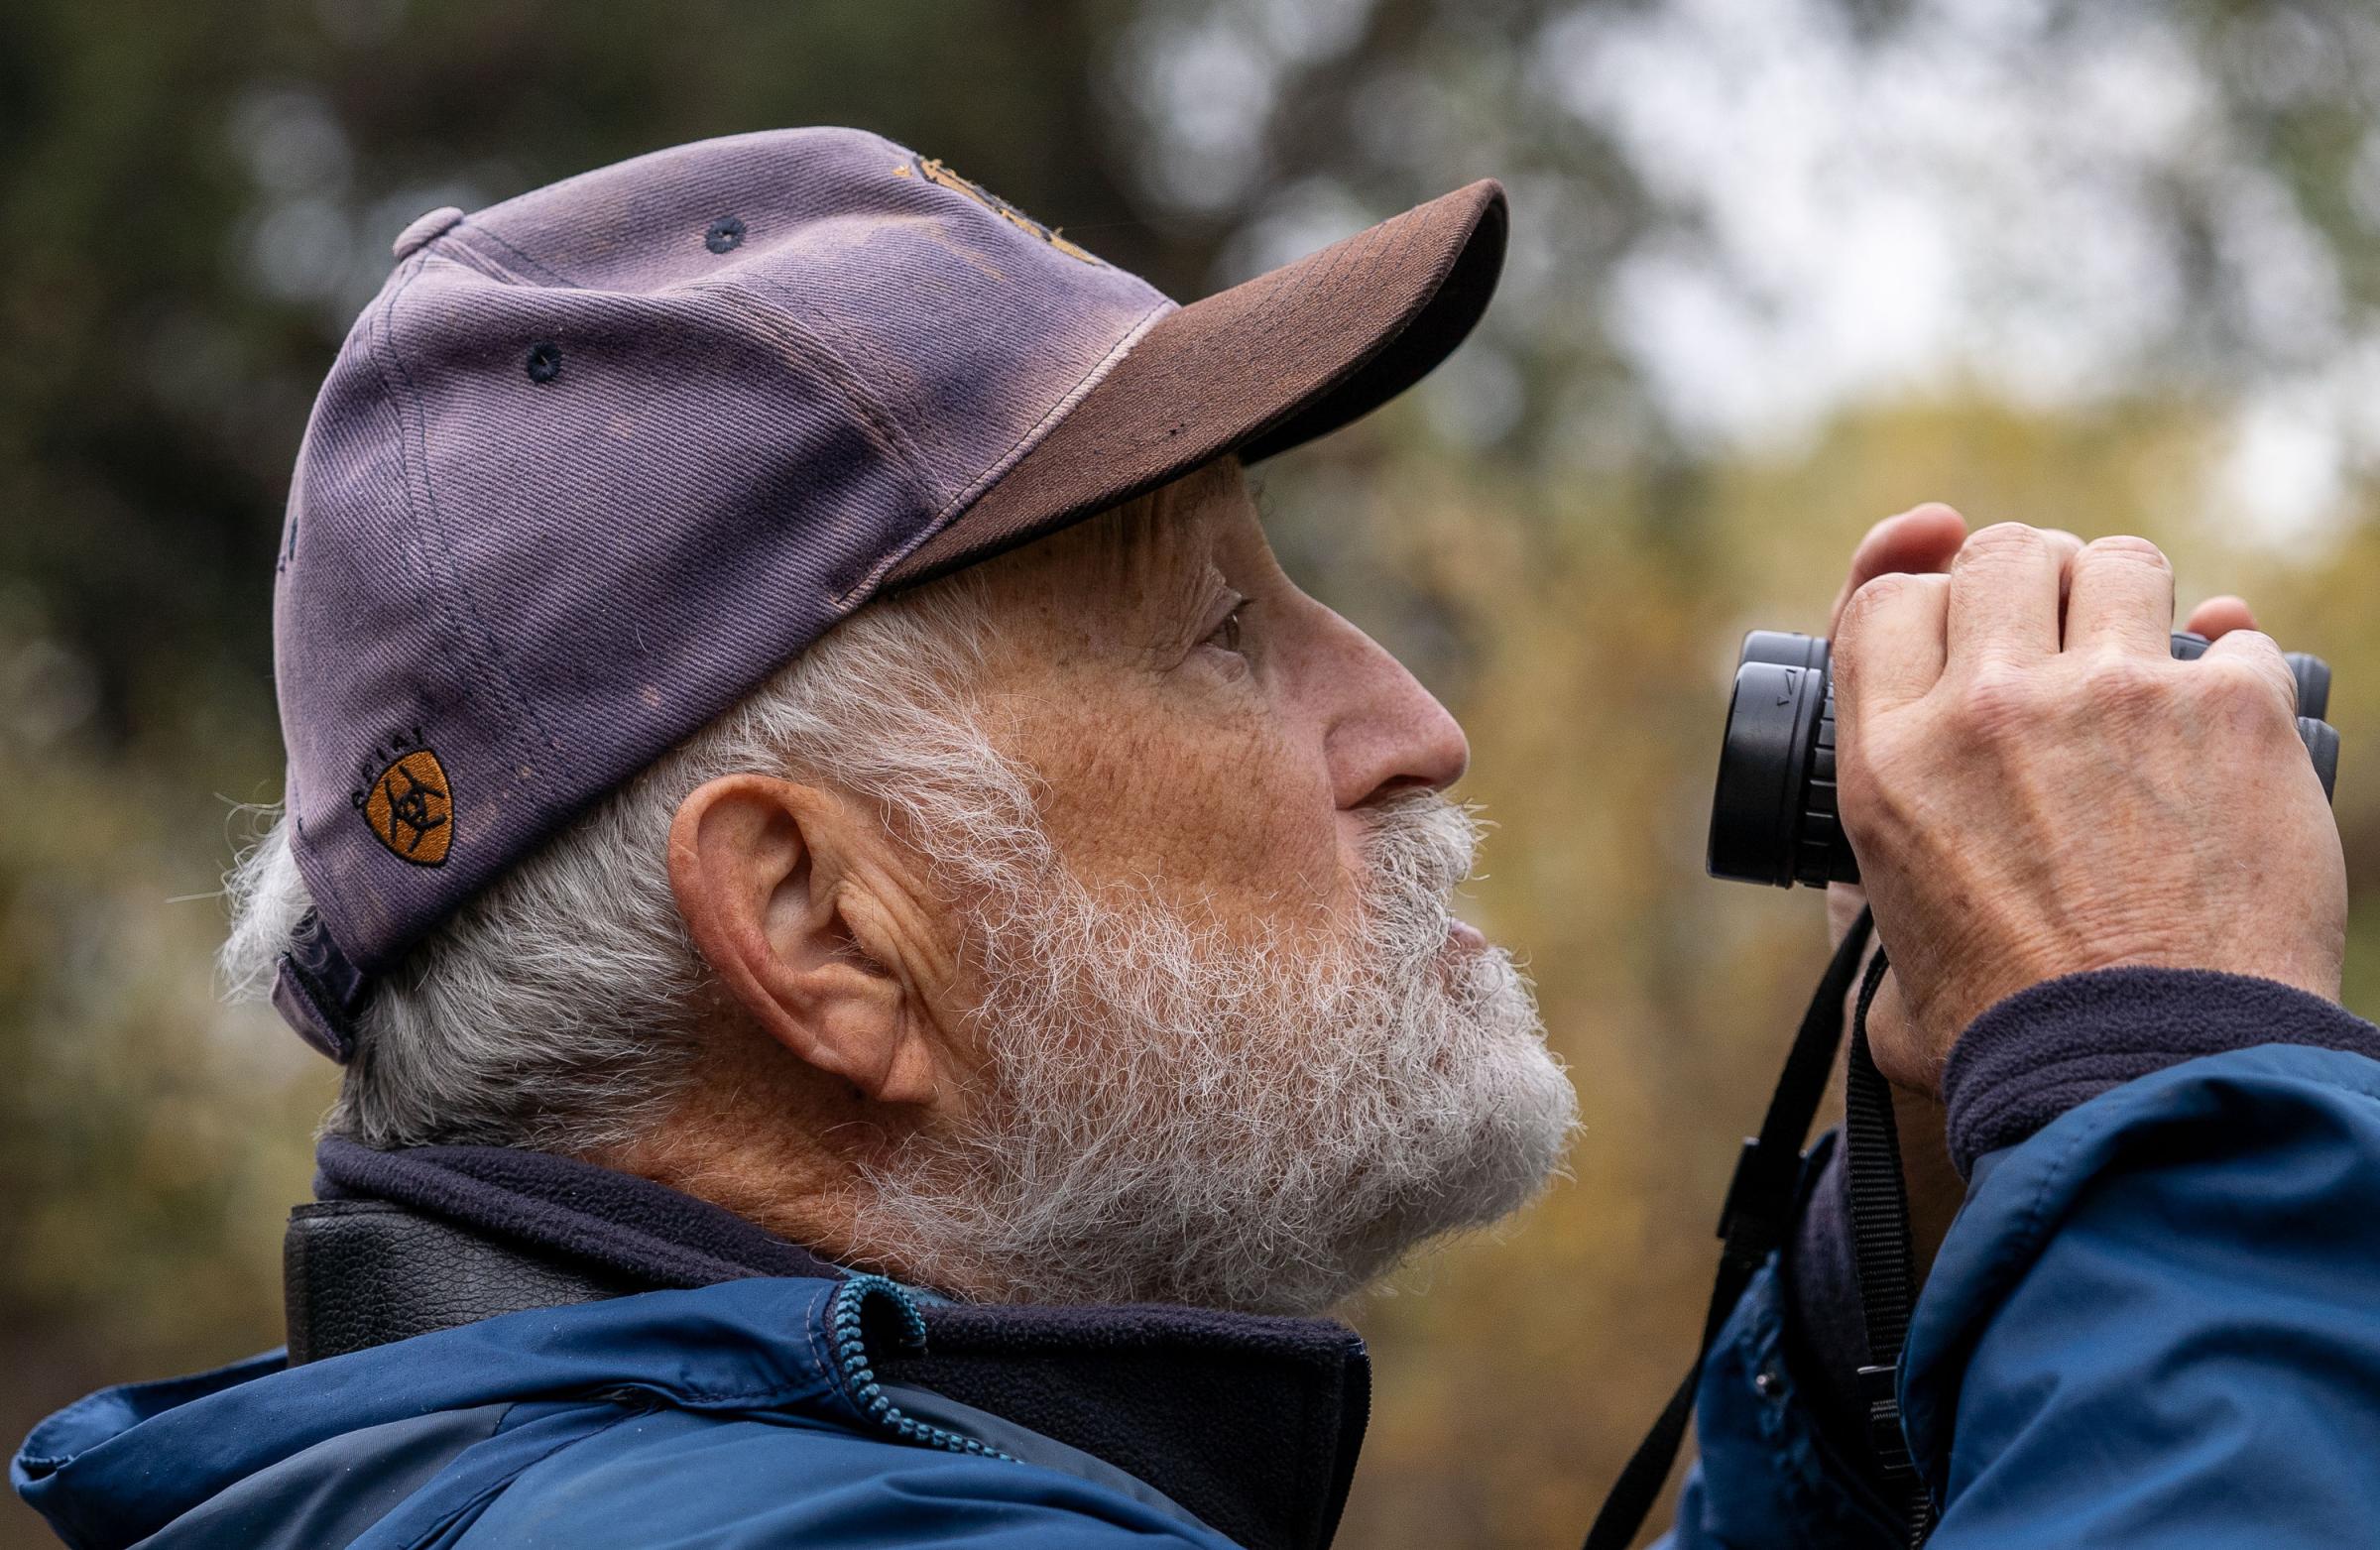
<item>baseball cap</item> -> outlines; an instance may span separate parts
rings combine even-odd
[[[1348,423],[1413,384],[1458,345],[1486,307],[1501,266],[1506,218],[1501,188],[1484,179],[1187,307],[932,160],[870,133],[821,127],[739,135],[660,152],[567,179],[479,211],[434,210],[398,237],[394,272],[351,328],[313,408],[293,480],[275,586],[276,684],[287,751],[292,853],[314,901],[280,964],[274,1004],[312,1044],[343,1061],[376,976],[568,820],[712,720],[872,597],[951,571],[1111,508],[1227,454],[1254,461]]]

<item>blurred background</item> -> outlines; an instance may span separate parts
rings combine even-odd
[[[0,11],[0,1405],[9,1446],[38,1416],[98,1384],[212,1365],[279,1342],[279,1239],[332,1076],[268,1016],[220,1007],[210,975],[221,871],[281,779],[267,638],[270,554],[310,395],[408,220],[680,141],[767,126],[853,123],[916,146],[1184,298],[1241,279],[1481,175],[1508,181],[1516,224],[1504,289],[1483,331],[1416,395],[1264,473],[1273,532],[1293,574],[1393,647],[1466,720],[1477,752],[1467,791],[1497,820],[1475,914],[1529,959],[1585,1103],[1575,1177],[1501,1236],[1448,1247],[1352,1313],[1379,1359],[1376,1420],[1341,1541],[1354,1547],[1569,1545],[1688,1356],[1715,1252],[1708,1225],[1824,953],[1820,900],[1705,880],[1702,837],[1734,640],[1751,625],[1820,630],[1851,543],[1874,519],[1930,498],[1993,519],[2150,534],[2177,557],[2185,598],[2243,591],[2283,642],[2332,658],[2345,746],[2337,805],[2358,897],[2349,1002],[2380,1013],[2380,13],[2363,4],[2000,0],[915,0],[532,4],[532,0],[13,0]],[[0,1506],[0,1544],[47,1542],[13,1497]]]

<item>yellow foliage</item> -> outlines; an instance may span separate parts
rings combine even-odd
[[[1467,908],[1530,964],[1555,1041],[1580,1087],[1586,1124],[1570,1178],[1505,1231],[1437,1251],[1353,1311],[1379,1363],[1373,1430],[1342,1542],[1359,1546],[1541,1546],[1571,1542],[1688,1357],[1715,1253],[1710,1228],[1738,1137],[1753,1127],[1825,947],[1819,898],[1712,883],[1701,857],[1725,686],[1745,627],[1822,629],[1850,547],[1871,521],[1924,499],[1948,499],[1978,523],[2004,519],[2154,536],[2176,556],[2186,597],[2240,590],[2286,644],[2322,652],[2338,669],[2333,715],[2346,737],[2337,808],[2360,892],[2380,881],[2380,529],[2357,523],[2313,554],[2271,552],[2201,505],[2207,422],[2187,406],[2137,404],[2059,417],[1947,399],[1851,417],[1808,447],[1673,475],[1544,484],[1429,446],[1403,409],[1298,458],[1270,477],[1274,524],[1294,569],[1308,555],[1319,590],[1436,678],[1472,733],[1476,762],[1461,791],[1498,823]],[[278,1340],[278,1239],[284,1207],[305,1194],[310,1124],[331,1078],[266,1015],[220,1009],[207,967],[220,912],[203,894],[228,857],[211,780],[271,784],[270,755],[203,772],[177,758],[9,753],[0,749],[0,1046],[12,1075],[0,1115],[10,1202],[0,1213],[0,1427],[17,1427],[94,1383],[216,1363]],[[2380,1011],[2379,911],[2357,910],[2349,1001]]]

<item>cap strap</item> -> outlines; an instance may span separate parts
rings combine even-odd
[[[357,1040],[355,1018],[369,995],[372,982],[337,946],[313,909],[306,910],[292,933],[291,945],[280,958],[271,1000],[286,1021],[314,1048],[343,1066],[351,1059]]]

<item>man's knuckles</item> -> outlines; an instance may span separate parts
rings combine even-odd
[[[2241,653],[2212,660],[2201,659],[2184,676],[2191,710],[2202,724],[2248,743],[2273,748],[2296,741],[2296,698],[2294,681],[2276,649],[2265,661],[2258,658],[2266,654]]]
[[[2062,688],[2060,705],[2070,713],[2086,721],[2134,724],[2176,711],[2186,698],[2184,675],[2170,658],[2147,657],[2119,648],[2103,647],[2068,656],[2073,685]]]
[[[1887,572],[1864,581],[1847,598],[1835,621],[1833,657],[1839,684],[1857,684],[1863,673],[1873,676],[1883,655],[1908,651],[1920,643],[1911,637],[1911,631],[1936,632],[1950,578],[1940,573]],[[1856,694],[1856,687],[1844,691]]]
[[[1943,733],[1986,746],[2011,737],[2097,723],[2137,725],[2171,716],[2220,714],[2228,720],[2275,722],[2294,732],[2295,683],[2280,651],[2268,643],[2263,650],[2244,649],[2191,662],[2148,656],[2118,646],[2092,647],[2040,662],[1986,656],[1946,681],[1936,695]]]
[[[2212,645],[2194,666],[2214,669],[2217,675],[2237,673],[2263,685],[2290,708],[2293,721],[2297,706],[2296,678],[2281,648],[2272,637],[2252,628],[2232,629]]]
[[[2052,674],[2036,665],[1988,655],[1947,683],[1940,708],[1941,734],[1951,746],[1965,751],[1995,750],[2037,737],[2047,722],[2062,710]]]
[[[2053,540],[2044,531],[2022,523],[2000,523],[1980,530],[1968,537],[1953,562],[1954,571],[2010,564],[2030,564],[2053,554]]]
[[[2076,553],[2072,562],[2076,567],[2090,567],[2103,565],[2142,567],[2170,575],[2172,569],[2170,561],[2161,548],[2151,540],[2131,535],[2111,535],[2084,542]]]
[[[1888,614],[1946,584],[1946,578],[1938,573],[1896,572],[1883,573],[1867,578],[1854,589],[1844,605],[1838,624],[1839,639],[1853,640],[1881,614]]]
[[[2063,725],[2116,725],[2142,732],[2164,723],[2185,731],[2227,730],[2257,741],[2295,735],[2295,684],[2284,656],[2268,638],[2240,641],[2222,652],[2187,663],[2111,646],[2067,654],[2058,660],[2051,702],[2037,708],[2046,718],[2054,713]]]

